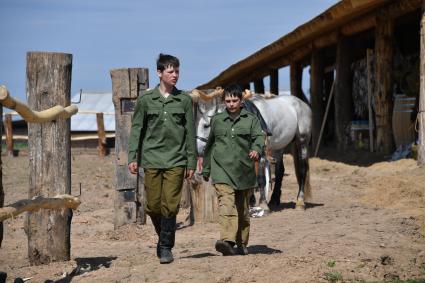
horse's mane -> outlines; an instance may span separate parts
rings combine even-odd
[[[245,90],[243,96],[244,99],[251,99],[256,98],[269,99],[277,97],[275,94],[269,92],[263,93],[256,93],[252,92],[249,90]]]

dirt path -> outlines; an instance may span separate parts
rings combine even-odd
[[[170,265],[160,265],[155,255],[156,238],[152,225],[138,226],[132,225],[113,231],[113,200],[114,156],[102,160],[93,155],[73,155],[73,188],[76,192],[80,181],[83,187],[82,204],[74,214],[72,229],[72,261],[34,267],[29,265],[27,258],[27,244],[23,225],[24,215],[5,222],[5,236],[0,253],[0,271],[7,271],[10,277],[34,277],[28,282],[43,282],[48,279],[60,280],[64,274],[69,276],[57,282],[144,282],[333,282],[377,282],[394,279],[425,278],[425,172],[425,168],[418,168],[413,160],[377,163],[367,167],[360,167],[315,158],[311,160],[311,181],[314,199],[306,211],[293,210],[297,189],[290,155],[285,157],[286,173],[281,208],[266,217],[252,219],[251,237],[248,256],[221,257],[214,249],[214,243],[219,235],[216,223],[198,224],[178,230],[175,250],[175,262]],[[12,158],[3,157],[4,184],[7,204],[27,196],[28,164],[27,157]],[[184,219],[185,211],[181,211],[180,219]]]

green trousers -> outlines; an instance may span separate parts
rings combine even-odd
[[[238,245],[244,244],[248,245],[250,225],[249,204],[249,199],[252,193],[252,189],[240,190],[236,190],[226,184],[214,184],[218,198],[219,210],[220,240],[235,242]]]
[[[181,197],[183,181],[184,181],[185,167],[173,167],[175,168],[159,169],[144,168],[145,178],[144,182],[146,194],[146,213],[151,216],[161,216],[167,218],[175,217],[178,214]]]

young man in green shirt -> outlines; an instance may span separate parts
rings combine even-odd
[[[159,238],[157,246],[157,255],[160,259],[160,263],[169,263],[173,261],[172,249],[175,242],[176,218],[181,198],[181,193],[184,177],[192,178],[196,165],[196,152],[195,129],[193,116],[192,101],[190,97],[175,87],[179,77],[179,61],[175,56],[160,54],[157,63],[157,72],[160,82],[157,87],[140,96],[137,101],[133,117],[129,142],[128,165],[129,171],[133,174],[138,174],[139,166],[144,169],[145,177],[144,181],[146,193],[146,213],[150,216]],[[136,161],[139,154],[140,164]]]
[[[260,123],[256,116],[241,107],[243,94],[241,88],[234,84],[224,88],[224,99],[226,110],[214,116],[211,121],[211,131],[204,150],[203,173],[204,179],[209,180],[210,174],[218,196],[219,210],[220,240],[216,241],[215,249],[225,255],[232,255],[236,254],[233,248],[236,243],[237,252],[242,255],[248,254],[247,246],[249,237],[250,221],[248,202],[253,188],[257,186],[254,162],[263,154],[265,142],[265,134],[260,127]]]

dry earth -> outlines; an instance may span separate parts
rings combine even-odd
[[[101,159],[94,154],[83,154],[73,153],[72,166],[72,186],[74,194],[78,193],[79,182],[82,184],[82,203],[74,215],[72,222],[72,260],[68,262],[58,262],[40,266],[30,266],[27,257],[27,239],[23,228],[24,214],[5,222],[5,235],[0,252],[0,270],[8,273],[9,279],[20,277],[33,277],[27,282],[44,282],[48,280],[59,282],[379,282],[425,278],[425,167],[419,168],[414,160],[406,159],[394,162],[379,162],[371,163],[372,159],[350,157],[358,162],[343,163],[329,159],[312,158],[310,162],[313,199],[305,211],[293,210],[297,189],[291,156],[285,155],[286,174],[281,206],[269,216],[252,219],[251,237],[248,256],[221,257],[214,249],[214,243],[219,235],[216,223],[198,224],[178,230],[174,252],[175,260],[171,265],[160,265],[155,254],[156,236],[151,222],[144,226],[128,225],[114,232],[113,227],[114,155]],[[5,203],[8,204],[27,197],[28,179],[28,158],[24,156],[15,158],[3,156],[3,184],[6,196]],[[187,212],[182,210],[178,218],[183,220]]]

